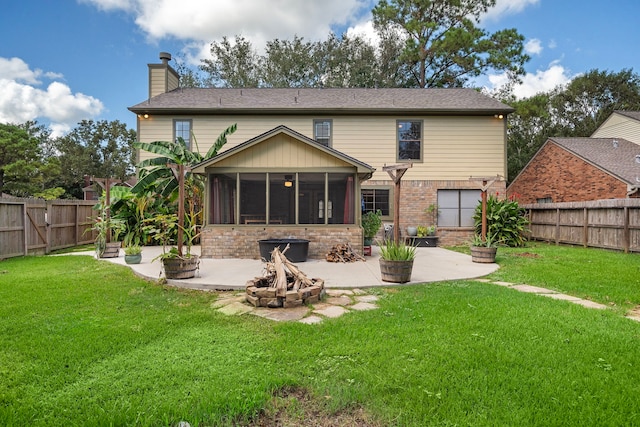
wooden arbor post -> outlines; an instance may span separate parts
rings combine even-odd
[[[183,254],[184,225],[185,205],[185,174],[188,168],[183,164],[168,164],[174,175],[178,181],[179,192],[178,199],[178,219],[177,242],[178,255],[182,258]]]
[[[397,246],[400,241],[399,216],[400,206],[401,179],[407,169],[412,167],[412,164],[400,164],[387,166],[385,165],[382,169],[387,172],[394,182],[395,186],[394,201],[394,242]]]
[[[481,232],[481,237],[483,241],[486,241],[487,227],[487,190],[495,181],[500,179],[500,176],[492,177],[484,178],[485,177],[478,178],[470,177],[469,180],[474,181],[482,181],[481,190],[481,201],[482,205],[481,224],[482,225]]]

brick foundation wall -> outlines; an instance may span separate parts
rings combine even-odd
[[[350,225],[348,226],[330,226],[318,227],[308,226],[294,227],[272,226],[205,226],[201,234],[201,256],[205,258],[227,258],[260,259],[258,240],[273,238],[285,238],[292,237],[310,240],[308,258],[323,259],[328,251],[336,244],[349,242],[355,250],[362,254],[363,249],[362,244],[363,238],[362,227]]]
[[[569,202],[595,200],[626,197],[627,189],[626,184],[563,149],[552,142],[548,142],[529,164],[511,184],[508,189],[507,195],[516,197],[519,202],[523,204],[537,203],[538,199],[551,198],[552,202]]]
[[[201,232],[201,255],[206,258],[226,258],[259,259],[260,255],[257,241],[262,239],[295,237],[310,240],[309,249],[309,258],[322,259],[335,244],[349,242],[357,252],[362,253],[363,236],[361,227],[352,225],[312,226],[214,226],[208,225]],[[425,211],[431,204],[437,203],[437,189],[478,189],[481,183],[467,180],[444,180],[422,181],[402,180],[400,208],[400,226],[401,236],[405,238],[407,226],[432,225]],[[439,238],[438,245],[443,246],[463,245],[468,243],[473,234],[473,228],[447,228],[439,227],[436,234]],[[506,194],[505,181],[494,182],[489,190],[489,194]],[[390,181],[367,181],[365,185],[390,185]],[[382,228],[375,240],[380,241],[384,239],[384,232]],[[382,221],[386,224],[394,223],[392,218]]]

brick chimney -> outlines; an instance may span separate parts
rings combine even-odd
[[[172,57],[170,53],[164,52],[160,52],[159,57],[162,63],[158,64],[148,64],[149,74],[149,98],[174,90],[179,88],[179,74],[168,64]]]

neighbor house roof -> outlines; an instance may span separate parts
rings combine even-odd
[[[640,179],[640,146],[624,139],[616,138],[562,138],[554,137],[549,140],[586,161],[620,179],[628,184],[635,186],[639,184],[638,179]]]
[[[246,88],[242,89],[224,88],[180,88],[160,95],[128,108],[135,113],[171,113],[175,112],[204,113],[266,114],[281,113],[291,114],[317,112],[336,113],[386,113],[390,112],[411,113],[453,114],[457,113],[472,114],[505,114],[515,111],[510,107],[473,89],[463,88],[437,89],[418,89],[388,88],[374,89],[358,88],[354,89],[340,88]]]
[[[628,111],[616,110],[613,112],[621,115],[635,120],[640,121],[640,111]]]

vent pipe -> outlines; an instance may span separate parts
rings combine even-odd
[[[166,52],[160,52],[159,57],[159,58],[162,62],[162,64],[167,65],[168,65],[168,60],[169,62],[172,58],[170,53]]]

